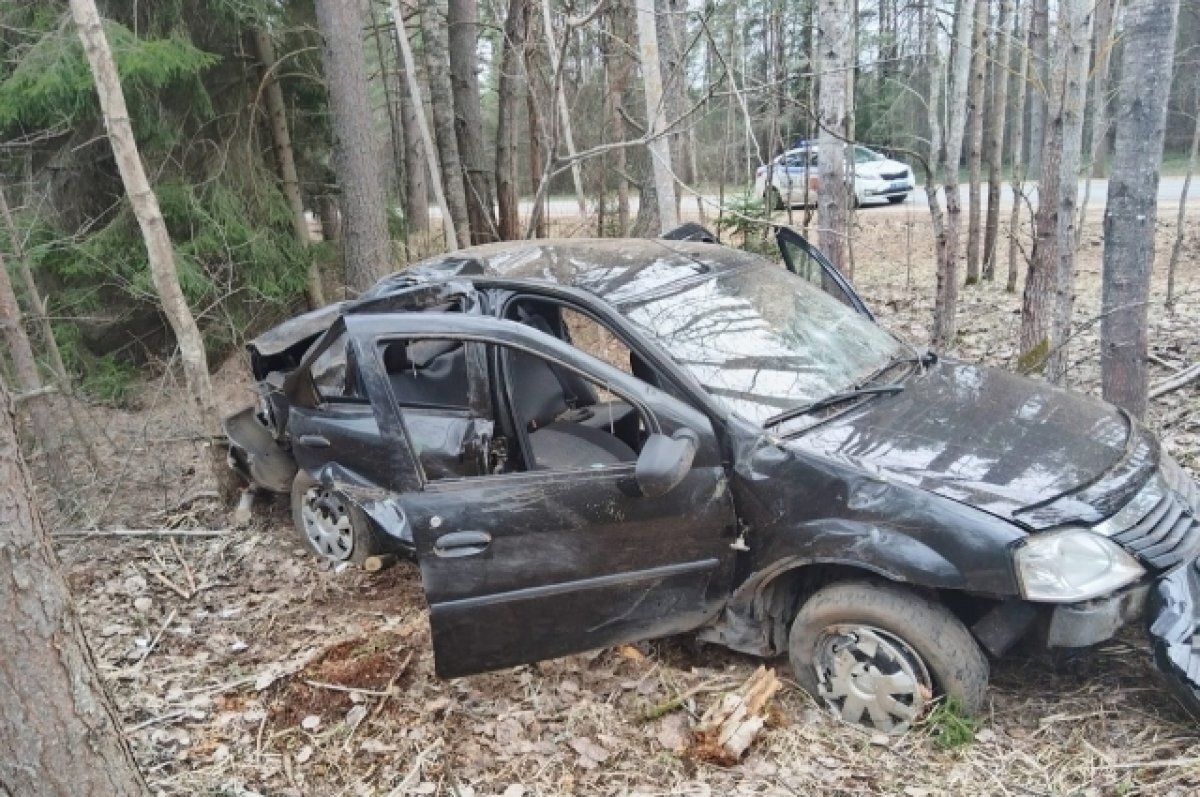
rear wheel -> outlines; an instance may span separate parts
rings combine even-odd
[[[789,636],[789,655],[798,684],[845,720],[889,733],[905,730],[927,709],[936,693],[954,697],[969,714],[981,710],[988,677],[988,661],[966,628],[944,607],[934,601],[890,584],[866,581],[835,583],[816,592],[798,611]]]
[[[293,480],[291,498],[293,521],[297,532],[307,548],[321,559],[336,564],[344,562],[361,565],[368,557],[377,554],[375,536],[371,528],[357,528],[348,504],[341,495],[327,488],[303,470],[299,470]]]

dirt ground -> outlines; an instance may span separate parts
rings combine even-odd
[[[115,696],[140,765],[154,788],[164,795],[481,795],[628,794],[1179,795],[1200,793],[1200,730],[1159,687],[1137,631],[1074,660],[1056,664],[1016,657],[994,664],[988,708],[971,742],[951,748],[942,743],[946,720],[928,720],[904,736],[890,738],[839,724],[790,685],[779,694],[775,719],[738,766],[717,768],[687,754],[688,729],[720,691],[742,682],[760,662],[678,637],[446,682],[434,678],[426,610],[415,565],[406,562],[379,574],[326,570],[299,548],[284,505],[261,506],[251,529],[175,539],[88,535],[79,528],[225,530],[175,380],[168,373],[147,380],[137,410],[90,409],[107,467],[80,477],[84,518],[67,523],[46,512],[101,668]],[[858,215],[855,281],[884,324],[917,343],[928,339],[934,279],[928,217],[917,209]],[[1151,339],[1154,382],[1200,359],[1200,235],[1198,231],[1187,243],[1178,281],[1181,298],[1172,314],[1163,309],[1164,274],[1155,273]],[[1019,298],[1003,292],[1003,280],[962,291],[959,340],[951,353],[1002,367],[1014,364]],[[1071,384],[1096,392],[1101,241],[1099,217],[1089,221],[1081,255]],[[1156,400],[1147,420],[1185,467],[1200,475],[1200,384]],[[244,364],[236,357],[217,374],[221,395],[230,406],[248,394]],[[648,721],[645,711],[681,695],[680,708]],[[1160,223],[1160,263],[1165,265],[1174,225]]]

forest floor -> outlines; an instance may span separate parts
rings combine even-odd
[[[315,795],[786,794],[1184,795],[1200,791],[1200,728],[1177,708],[1159,684],[1137,631],[1063,665],[1015,656],[994,664],[987,708],[972,741],[951,747],[953,716],[935,716],[895,739],[839,724],[790,685],[780,691],[772,721],[741,764],[722,768],[688,754],[689,728],[722,691],[747,679],[759,661],[680,638],[606,650],[449,682],[434,678],[426,609],[415,564],[403,563],[379,574],[325,569],[301,550],[284,505],[260,506],[251,529],[180,539],[90,535],[71,528],[138,529],[179,527],[223,530],[228,522],[215,505],[177,383],[168,374],[144,384],[138,410],[91,409],[109,466],[79,482],[86,518],[68,526],[46,511],[100,668],[108,681],[142,769],[155,790],[166,795]],[[917,343],[927,340],[935,279],[928,218],[915,207],[912,213],[859,213],[855,281],[884,324]],[[1193,235],[1184,253],[1175,312],[1162,310],[1163,274],[1155,274],[1151,340],[1154,382],[1200,359],[1200,235]],[[1005,294],[1002,282],[963,290],[956,356],[1011,368],[1015,360],[1019,296]],[[1090,220],[1081,253],[1071,385],[1096,392],[1101,222]],[[1200,475],[1200,384],[1156,400],[1147,418],[1169,451]],[[250,396],[245,365],[237,356],[217,374],[222,397],[231,408]],[[678,709],[648,720],[645,709],[678,697]],[[1159,253],[1165,265],[1174,226],[1162,223]]]

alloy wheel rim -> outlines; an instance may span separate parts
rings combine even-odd
[[[342,500],[322,487],[312,487],[306,492],[301,510],[305,536],[316,553],[323,558],[333,562],[348,561],[353,551],[353,535],[349,514]]]
[[[820,695],[825,704],[847,722],[869,725],[879,731],[894,733],[906,730],[922,713],[932,697],[932,680],[922,659],[910,645],[891,633],[871,626],[854,624],[831,626],[824,629],[817,640],[814,659]]]

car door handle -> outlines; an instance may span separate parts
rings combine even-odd
[[[480,531],[460,531],[442,535],[436,539],[433,550],[436,556],[448,558],[468,556],[483,552],[490,544],[492,538],[490,534]]]
[[[328,448],[331,444],[327,438],[321,435],[303,434],[299,436],[298,441],[301,445],[313,448]]]

